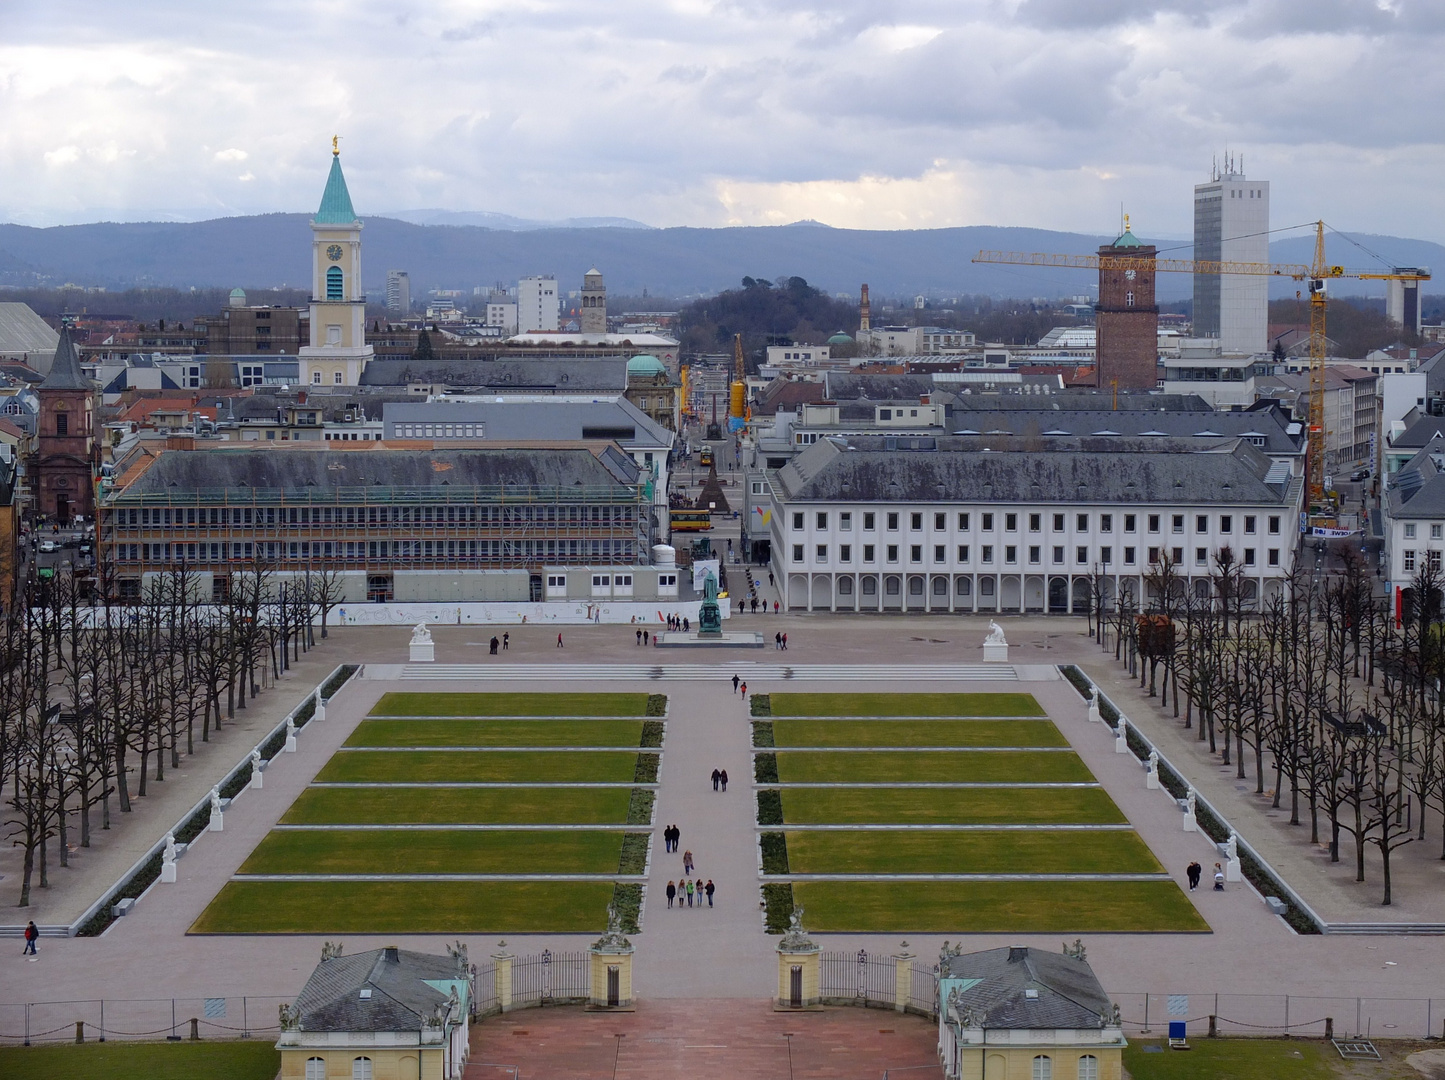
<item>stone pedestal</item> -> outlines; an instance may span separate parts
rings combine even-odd
[[[259,767],[253,767],[249,785],[253,790],[260,790],[264,787],[263,772]]]
[[[511,1011],[513,1004],[513,966],[515,957],[506,951],[499,951],[491,956],[494,963],[495,989],[500,1011],[504,1013]],[[505,946],[504,940],[498,945]]]
[[[1102,717],[1100,712],[1098,694],[1097,689],[1091,693],[1089,704],[1088,715],[1089,722],[1102,722]]]
[[[161,869],[160,882],[165,883],[175,883],[177,880],[177,870],[174,862],[163,862]]]
[[[213,810],[210,816],[208,827],[210,831],[217,832],[221,832],[225,829],[223,821],[224,817],[223,812]]]
[[[1180,800],[1180,806],[1182,814],[1182,830],[1185,832],[1197,832],[1198,828],[1196,816],[1186,800]]]
[[[985,642],[983,646],[983,658],[985,662],[997,662],[1004,663],[1008,662],[1009,645],[1005,642],[999,643]]]
[[[409,647],[409,662],[434,662],[434,643],[429,640],[423,642],[413,641]]]
[[[324,698],[318,696],[313,715],[313,721],[324,721],[326,718],[326,710],[328,699]]]
[[[1241,863],[1236,857],[1235,859],[1227,859],[1225,863],[1225,878],[1227,882],[1243,882]]]
[[[297,740],[294,732],[287,735],[282,752],[289,753],[295,753],[297,749]]]
[[[1153,790],[1157,790],[1162,789],[1157,770],[1146,770],[1146,789]]]
[[[1127,740],[1127,726],[1125,721],[1121,718],[1116,730],[1115,750],[1116,754],[1125,754],[1130,753]]]

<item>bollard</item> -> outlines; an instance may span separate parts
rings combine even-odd
[[[198,1028],[199,1020],[193,1016],[190,1020],[190,1033],[189,1037],[191,1041],[200,1041],[200,1037]]]
[[[76,1029],[75,1036],[75,1044],[83,1044],[85,1040],[84,1035],[84,1021],[77,1021],[75,1025]]]
[[[1207,1037],[1214,1038],[1218,1036],[1217,1027],[1217,1015],[1211,1014],[1208,1018],[1209,1022],[1208,1027]]]
[[[1333,1040],[1334,1036],[1334,1022],[1332,1017],[1325,1017],[1325,1039],[1329,1040]]]

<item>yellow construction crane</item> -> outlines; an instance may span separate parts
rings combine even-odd
[[[1333,278],[1373,280],[1427,281],[1432,277],[1428,268],[1395,268],[1388,272],[1355,270],[1325,262],[1324,221],[1317,221],[1314,259],[1310,265],[1204,260],[1152,258],[1141,256],[1073,255],[981,250],[972,262],[1103,270],[1149,270],[1195,274],[1234,274],[1283,277],[1308,282],[1311,316],[1309,364],[1309,410],[1306,470],[1309,501],[1313,512],[1323,501],[1324,435],[1324,395],[1326,344],[1326,280]]]

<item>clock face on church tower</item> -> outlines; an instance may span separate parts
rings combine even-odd
[[[343,253],[342,247],[338,244],[332,244],[327,247],[326,252],[327,258],[333,262],[337,262],[341,260]]]

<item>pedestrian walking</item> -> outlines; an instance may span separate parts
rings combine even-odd
[[[774,575],[772,571],[769,571],[768,576],[769,584],[770,588],[774,586]]]
[[[685,874],[691,875],[694,869],[693,862],[693,855],[691,850],[684,852],[683,858]]]
[[[490,638],[490,655],[497,655],[499,646],[499,640],[495,635]]]
[[[507,651],[509,644],[509,632],[504,632],[502,639],[502,645],[503,651]]]
[[[737,693],[740,680],[739,676],[735,673],[732,678],[731,681],[734,693]]]
[[[687,883],[687,899],[689,908],[693,907],[694,903],[694,896],[695,888],[694,881],[688,878]]]
[[[643,645],[647,646],[649,642],[649,630],[645,629],[643,631]]]
[[[684,616],[683,621],[683,632],[690,632],[690,619]]]
[[[712,769],[711,779],[714,791],[718,791],[721,774],[717,768]]]
[[[781,632],[775,632],[775,649],[780,651],[782,647],[782,637]]]
[[[642,641],[642,630],[638,629],[636,632],[636,645],[641,647]]]
[[[666,887],[667,907],[672,909],[676,893],[676,889],[673,881],[669,880]]]
[[[720,771],[719,777],[722,791],[726,793],[728,780],[728,775],[725,769]]]
[[[1199,884],[1202,874],[1202,866],[1196,861],[1190,863],[1187,869],[1187,877],[1190,891],[1194,891]]]
[[[744,701],[746,701],[747,691],[747,686],[746,682],[743,682],[740,687],[740,692],[742,697]]]
[[[775,600],[773,603],[773,612],[776,616],[779,612],[779,602]]]
[[[1224,887],[1225,875],[1220,863],[1216,862],[1213,875],[1214,885],[1214,891],[1224,891]]]
[[[788,640],[787,633],[783,632],[781,639],[781,646],[783,651],[787,651],[788,645]]]
[[[25,944],[22,955],[37,955],[36,944],[39,934],[38,928],[34,922],[30,921],[25,928],[24,935]]]
[[[713,907],[713,897],[715,889],[713,881],[710,879],[706,882],[705,891],[709,908]]]

